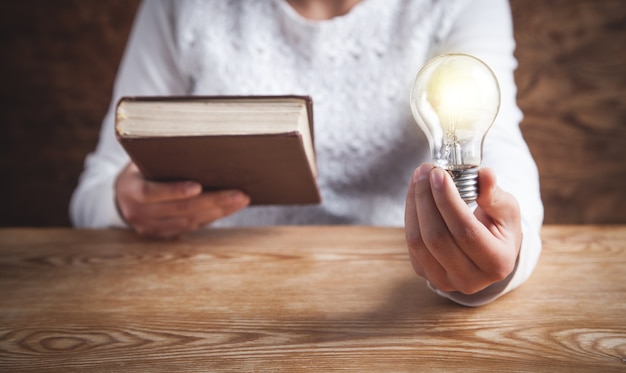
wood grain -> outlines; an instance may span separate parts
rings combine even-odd
[[[478,371],[623,372],[626,367],[626,271],[626,226],[550,226],[543,229],[544,254],[535,275],[523,287],[489,305],[475,309],[458,306],[435,295],[411,270],[401,229],[358,227],[284,227],[211,230],[172,242],[145,241],[126,231],[91,231],[12,229],[0,230],[0,371],[168,371],[429,371]]]
[[[516,74],[518,89],[518,102],[525,115],[522,130],[538,163],[541,177],[541,189],[545,206],[545,223],[626,223],[626,114],[626,46],[626,7],[621,0],[592,1],[588,0],[511,0],[517,45],[516,55],[519,61],[519,68]]]
[[[139,0],[82,1],[78,0],[21,0],[17,1],[0,1],[0,39],[3,49],[0,65],[0,97],[3,103],[0,113],[0,172],[3,176],[0,191],[0,226],[69,226],[68,204],[82,168],[85,156],[95,148],[101,121],[108,105],[114,77]],[[626,7],[621,0],[511,0],[517,44],[519,103],[525,115],[521,128],[539,165],[546,223],[626,223],[626,103]]]

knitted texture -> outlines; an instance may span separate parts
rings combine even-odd
[[[436,43],[449,29],[452,20],[453,2],[385,0],[367,0],[359,4],[348,14],[328,21],[313,21],[303,18],[283,0],[211,1],[194,0],[189,2],[173,2],[177,7],[174,18],[181,58],[179,62],[193,81],[193,94],[208,95],[304,94],[312,96],[314,103],[315,143],[323,203],[319,206],[252,207],[220,221],[214,225],[303,224],[348,224],[403,225],[405,193],[413,170],[422,159],[428,159],[428,145],[412,119],[408,100],[410,83]]]

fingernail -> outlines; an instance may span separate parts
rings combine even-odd
[[[431,175],[431,185],[436,189],[442,189],[444,182],[445,175],[443,170],[439,168],[436,168],[432,170]]]
[[[230,203],[235,204],[247,204],[249,201],[249,197],[245,194],[239,191],[232,191],[227,194],[227,198]]]
[[[200,193],[202,188],[200,184],[193,182],[186,182],[184,186],[184,191],[186,195],[195,195]]]
[[[421,166],[420,164],[419,171],[418,180],[427,180],[430,173],[433,168],[431,165],[427,164],[422,164]]]

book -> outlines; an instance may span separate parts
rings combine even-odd
[[[312,99],[308,96],[287,95],[283,96],[194,96],[172,97],[142,96],[120,98],[116,108],[116,137],[146,179],[157,181],[171,181],[190,180],[200,182],[206,190],[238,189],[250,196],[250,204],[257,205],[317,204],[321,202],[318,184],[313,131]]]

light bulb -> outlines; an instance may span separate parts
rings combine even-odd
[[[410,91],[410,103],[413,116],[425,134],[428,140],[434,165],[449,171],[461,196],[466,203],[474,202],[478,195],[477,179],[479,166],[482,161],[482,149],[485,136],[492,125],[499,110],[500,102],[500,89],[496,76],[488,66],[476,57],[465,54],[445,54],[434,58],[426,63],[417,74]]]

